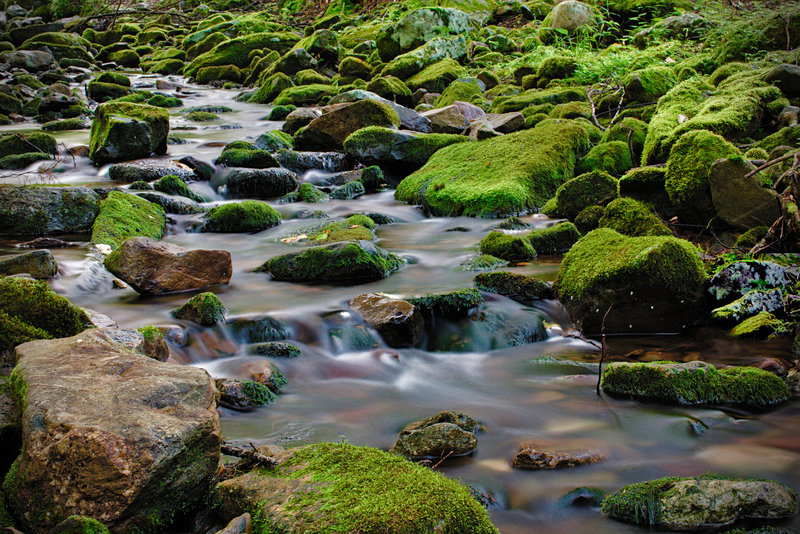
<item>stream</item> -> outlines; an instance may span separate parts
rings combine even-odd
[[[290,447],[323,441],[340,441],[389,449],[404,425],[444,410],[461,411],[485,423],[487,432],[479,434],[476,455],[446,461],[435,469],[490,494],[492,519],[502,533],[551,532],[633,533],[643,529],[605,519],[597,508],[561,505],[559,498],[582,485],[614,490],[625,484],[671,475],[684,476],[715,472],[727,475],[776,479],[800,490],[800,404],[794,401],[762,415],[729,410],[680,408],[616,399],[595,392],[599,351],[581,340],[561,335],[572,325],[556,301],[542,301],[531,307],[488,293],[483,311],[501,321],[494,334],[472,322],[437,325],[436,337],[426,345],[440,350],[389,349],[349,311],[348,301],[360,293],[378,291],[403,298],[470,287],[475,274],[460,267],[497,220],[425,217],[416,207],[394,202],[392,190],[324,204],[272,204],[284,217],[281,225],[253,235],[187,232],[200,215],[174,215],[163,240],[190,249],[226,249],[232,254],[234,270],[229,286],[214,288],[233,318],[269,315],[290,325],[292,343],[303,349],[300,358],[271,359],[289,380],[275,403],[248,413],[221,409],[224,439]],[[63,236],[83,246],[51,250],[59,263],[59,276],[50,281],[53,289],[78,305],[110,316],[124,328],[181,324],[186,345],[171,344],[171,361],[202,367],[216,377],[235,376],[239,366],[264,357],[250,356],[225,325],[205,328],[175,320],[169,313],[190,298],[191,293],[143,298],[130,289],[116,289],[82,236]],[[400,221],[376,227],[379,246],[408,260],[405,266],[385,280],[355,286],[309,285],[271,281],[267,274],[250,272],[269,258],[299,248],[280,240],[319,222],[304,215],[319,208],[332,216],[376,212]],[[265,131],[279,129],[283,123],[265,120],[271,106],[235,102],[236,91],[187,85],[185,106],[226,105],[235,110],[208,124],[186,121],[179,108],[171,108],[171,133],[187,143],[168,147],[170,160],[188,155],[212,163],[227,142],[253,139]],[[769,356],[789,357],[788,341],[738,340],[721,330],[697,329],[685,335],[609,338],[611,359],[704,361],[744,365]],[[549,471],[512,470],[509,463],[521,442],[534,440],[561,448],[578,447],[601,451],[607,459],[592,465]],[[70,185],[118,185],[108,179],[107,167],[97,168],[81,158],[65,159],[51,176],[4,174],[0,183],[52,182]],[[548,338],[539,342],[511,346],[503,337],[511,325],[544,322]],[[546,258],[508,270],[552,280],[558,269],[558,259]],[[55,134],[67,147],[88,143],[89,129]],[[134,87],[155,90],[155,77],[132,75]],[[0,255],[20,253],[16,241],[0,237]],[[218,202],[224,199],[200,181],[190,186]],[[553,223],[547,217],[535,215],[522,218],[540,228]],[[0,127],[0,131],[25,131],[38,125],[27,123]],[[779,525],[800,530],[800,517]],[[319,181],[319,171],[309,171],[303,180]]]

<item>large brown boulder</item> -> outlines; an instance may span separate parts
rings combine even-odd
[[[357,296],[350,301],[350,307],[360,314],[367,323],[378,331],[386,343],[392,347],[407,347],[415,345],[420,338],[424,330],[424,320],[419,309],[407,301],[400,299],[395,299],[381,293],[366,293]]]
[[[200,289],[218,284],[227,284],[230,280],[232,272],[232,263],[230,253],[224,250],[196,250],[188,251],[178,246],[143,237],[135,237],[126,240],[116,250],[106,257],[104,264],[109,271],[127,283],[136,291],[143,294],[162,294]]]
[[[708,178],[713,205],[721,219],[726,223],[740,230],[745,230],[759,226],[771,226],[781,215],[781,203],[776,192],[760,183],[758,173],[750,175],[756,168],[752,163],[743,158],[725,158],[716,161],[712,166]]]
[[[19,527],[28,532],[44,532],[73,514],[93,517],[108,526],[112,532],[151,531],[165,526],[201,501],[218,466],[221,435],[216,407],[217,393],[212,379],[200,368],[162,363],[126,349],[100,330],[88,330],[74,337],[25,343],[16,348],[17,365],[10,382],[22,409],[22,451],[2,486]]]
[[[365,99],[349,104],[339,104],[330,111],[313,120],[302,130],[295,135],[295,142],[298,148],[306,150],[317,150],[342,149],[345,139],[359,129],[370,126],[378,126],[392,128],[397,128],[400,124],[400,120],[396,112],[389,104],[373,100]]]

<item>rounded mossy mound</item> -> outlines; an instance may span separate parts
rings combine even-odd
[[[603,369],[601,387],[606,393],[622,396],[629,396],[639,399],[681,405],[743,406],[753,408],[762,408],[779,404],[789,399],[789,390],[785,382],[774,373],[753,367],[731,367],[719,369],[705,362],[694,361],[686,363],[662,362],[633,363],[617,362],[606,365]]]
[[[203,326],[210,326],[222,321],[227,310],[217,295],[211,292],[205,292],[193,297],[187,302],[174,311],[174,316],[179,319],[188,320],[199,324]]]
[[[522,235],[513,235],[498,231],[492,231],[479,243],[479,249],[482,254],[486,254],[509,261],[523,261],[537,258],[537,252],[528,239]]]
[[[202,230],[208,232],[258,232],[277,225],[281,223],[281,216],[275,209],[265,202],[253,200],[246,200],[241,202],[224,204],[214,207],[205,214],[205,220]]]
[[[561,185],[555,193],[556,213],[560,216],[573,219],[585,208],[596,205],[604,206],[617,197],[618,181],[606,172],[599,170],[585,173]]]
[[[116,191],[112,191],[105,200],[100,203],[100,211],[92,226],[91,243],[96,244],[106,244],[114,250],[124,241],[130,237],[141,236],[157,239],[161,238],[166,226],[166,216],[162,207],[137,196]]]
[[[0,350],[10,349],[20,343],[37,339],[68,337],[83,331],[88,320],[84,311],[50,289],[46,282],[19,277],[0,278]]]
[[[219,484],[215,492],[220,511],[228,518],[248,511],[254,517],[255,533],[286,532],[376,532],[392,533],[429,532],[482,534],[498,532],[491,522],[486,512],[466,487],[431,470],[396,455],[372,448],[355,446],[345,443],[319,443],[281,453],[281,461],[275,469],[254,471]]]
[[[312,247],[300,252],[286,254],[272,258],[255,270],[270,273],[274,279],[298,282],[330,282],[359,283],[381,279],[388,276],[399,268],[403,260],[367,241],[348,241]]]
[[[657,332],[677,332],[690,325],[703,313],[705,270],[695,246],[686,241],[667,236],[627,237],[607,228],[602,228],[589,233],[578,241],[565,256],[555,280],[558,298],[587,333],[593,335],[602,332],[650,333]]]
[[[736,147],[720,136],[705,130],[690,131],[683,135],[672,148],[667,162],[665,187],[671,201],[685,222],[704,224],[713,218],[716,212],[712,201],[709,183],[709,173],[714,162],[722,158],[741,158],[742,154]]]
[[[576,160],[588,147],[588,134],[585,128],[575,123],[551,124],[478,142],[455,144],[437,151],[424,167],[407,177],[398,185],[395,195],[396,200],[424,205],[434,215],[458,216],[501,217],[522,213],[542,206],[561,184],[573,176]]]
[[[671,231],[654,212],[648,204],[631,198],[622,197],[616,199],[607,205],[602,217],[598,221],[599,227],[610,228],[620,233],[631,237],[640,236],[649,236],[672,235]]]

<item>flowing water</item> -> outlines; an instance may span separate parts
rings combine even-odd
[[[605,519],[597,508],[560,505],[559,500],[567,491],[584,486],[615,489],[625,484],[670,475],[695,475],[708,472],[778,479],[800,489],[800,407],[795,401],[764,414],[669,407],[599,396],[595,392],[598,351],[583,341],[562,335],[571,325],[558,303],[545,300],[531,308],[495,295],[486,295],[485,314],[499,324],[488,330],[476,321],[437,325],[427,346],[450,350],[389,349],[348,310],[348,300],[363,292],[379,291],[398,296],[413,296],[469,287],[474,273],[459,268],[495,221],[463,218],[427,218],[414,207],[396,203],[390,191],[351,200],[317,204],[273,204],[285,218],[280,226],[252,235],[194,233],[187,231],[199,216],[174,216],[164,240],[187,248],[226,249],[232,254],[234,272],[229,286],[214,288],[234,318],[273,317],[289,325],[291,341],[304,351],[300,358],[272,360],[289,380],[275,404],[244,413],[221,409],[224,439],[294,446],[326,440],[390,448],[403,425],[446,409],[464,412],[486,424],[475,456],[446,461],[436,469],[490,494],[492,519],[502,532],[637,532],[641,529]],[[170,345],[174,361],[203,367],[216,377],[237,376],[242,366],[264,358],[249,355],[225,325],[206,329],[174,320],[169,313],[189,298],[186,294],[143,298],[130,289],[114,289],[111,278],[85,243],[87,236],[70,236],[83,246],[53,250],[60,267],[52,288],[79,305],[109,315],[127,329],[149,324],[182,326],[186,343]],[[376,229],[380,246],[407,259],[407,264],[386,280],[355,286],[306,285],[272,281],[267,275],[250,271],[271,257],[297,248],[280,240],[318,222],[302,216],[319,208],[336,217],[355,212],[378,212],[399,221]],[[228,105],[236,110],[211,123],[189,123],[173,108],[171,132],[188,143],[170,146],[170,159],[190,155],[209,162],[218,156],[224,143],[253,138],[282,124],[263,120],[270,107],[233,102],[233,91],[191,87],[185,105]],[[787,357],[787,343],[733,340],[718,330],[699,330],[686,335],[615,338],[609,340],[610,355],[615,358],[695,360],[744,365],[767,356]],[[551,471],[514,471],[508,464],[522,441],[534,441],[559,447],[578,447],[601,451],[607,459],[589,466]],[[65,185],[110,184],[106,168],[94,168],[85,157],[61,161],[58,172],[47,176],[7,174],[0,183],[54,181]],[[515,325],[540,325],[546,325],[546,340],[511,347],[505,338]],[[552,281],[559,261],[545,259],[511,269]],[[88,143],[88,130],[56,134],[66,146]],[[0,240],[0,254],[18,253],[16,240]],[[136,86],[153,88],[154,78],[133,76]],[[525,219],[539,227],[553,222],[533,215]],[[221,201],[206,183],[191,186]],[[318,182],[321,172],[311,170],[303,179]],[[797,517],[781,525],[800,529]],[[33,128],[28,124],[2,130]]]

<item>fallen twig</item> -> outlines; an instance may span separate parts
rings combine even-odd
[[[223,443],[220,448],[221,453],[240,458],[249,462],[269,468],[273,468],[279,464],[274,458],[265,455],[259,452],[252,443],[250,444],[253,450],[249,450]]]

